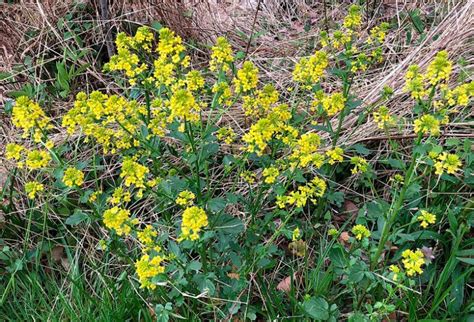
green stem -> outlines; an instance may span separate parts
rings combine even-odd
[[[395,221],[400,210],[403,204],[407,190],[410,185],[412,176],[415,168],[417,157],[418,159],[418,153],[414,152],[411,164],[405,176],[404,180],[404,184],[397,200],[396,201],[394,206],[389,213],[388,217],[384,224],[381,236],[377,250],[371,261],[371,269],[373,270],[377,263],[378,258],[380,258],[389,235],[392,226]],[[419,145],[423,136],[421,132],[420,134],[419,132],[417,140],[415,144],[415,147]]]

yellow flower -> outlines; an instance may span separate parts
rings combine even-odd
[[[276,203],[279,208],[285,208],[286,205],[294,205],[297,207],[302,207],[307,204],[308,199],[314,204],[318,203],[316,197],[322,197],[325,192],[327,187],[326,182],[322,179],[318,177],[314,177],[309,183],[305,185],[299,186],[297,191],[291,191],[288,195],[284,196],[276,196]]]
[[[50,155],[47,151],[39,150],[34,150],[27,153],[26,164],[30,169],[38,169],[43,168],[47,166],[51,160],[51,156]]]
[[[152,284],[152,278],[160,274],[164,273],[165,267],[161,265],[164,260],[163,256],[157,255],[150,259],[150,255],[144,254],[135,264],[136,272],[138,276],[139,280],[141,284],[140,288],[147,288],[152,290],[156,288],[156,284]]]
[[[170,99],[169,104],[170,110],[171,112],[168,118],[168,121],[171,122],[176,119],[182,121],[186,120],[190,122],[197,122],[199,119],[199,115],[200,107],[197,103],[191,91],[184,89],[178,89],[174,91]]]
[[[255,182],[256,174],[254,172],[248,171],[243,171],[240,175],[240,176],[246,183],[250,184],[254,184]]]
[[[268,184],[273,184],[276,180],[279,174],[279,170],[275,167],[270,167],[264,169],[262,174],[265,179],[264,182]]]
[[[435,58],[429,65],[426,74],[425,78],[429,80],[432,85],[434,85],[442,81],[448,82],[452,69],[452,62],[448,60],[448,52],[445,50],[443,50],[438,52]]]
[[[391,116],[388,107],[384,106],[380,106],[378,110],[372,114],[375,122],[376,122],[379,129],[383,129],[387,127],[395,125],[395,120],[393,116]]]
[[[321,142],[319,135],[311,132],[303,134],[297,142],[289,159],[292,161],[292,166],[298,166],[303,168],[311,164],[317,168],[321,167],[325,158],[321,154],[317,153],[319,147]]]
[[[471,83],[462,84],[450,91],[447,91],[446,98],[448,102],[448,104],[452,106],[456,104],[460,106],[466,106],[468,105],[470,100],[474,94],[474,81],[469,82]]]
[[[406,83],[405,84],[404,91],[411,93],[411,97],[415,99],[421,99],[428,94],[428,93],[424,86],[424,79],[423,75],[419,71],[419,65],[410,65],[405,76]]]
[[[334,147],[336,148],[326,151],[326,154],[328,157],[329,158],[328,163],[331,165],[335,164],[337,162],[342,162],[343,160],[343,153],[344,153],[343,149],[339,147]]]
[[[421,266],[425,264],[424,256],[421,250],[417,249],[418,250],[414,251],[407,249],[402,254],[403,259],[402,262],[407,272],[407,276],[412,276],[417,274],[420,275],[423,273]]]
[[[332,93],[332,94],[324,96],[321,101],[323,108],[326,112],[328,116],[332,116],[338,113],[344,109],[346,100],[342,93]]]
[[[124,191],[123,187],[118,187],[116,188],[115,188],[113,193],[111,197],[108,198],[107,202],[111,203],[113,205],[117,205],[121,203],[131,202],[131,193],[128,191]]]
[[[291,114],[287,105],[282,104],[275,107],[266,117],[259,120],[251,126],[250,130],[241,138],[247,145],[245,150],[252,153],[254,152],[261,157],[269,142],[274,136],[282,139],[285,143],[286,134],[291,137],[295,137],[298,131],[284,123],[291,119]]]
[[[434,136],[438,136],[440,133],[440,122],[432,115],[427,114],[422,116],[414,121],[414,129],[415,133],[417,133],[430,134]]]
[[[421,214],[417,217],[417,220],[420,221],[420,226],[423,228],[427,228],[429,224],[434,224],[436,221],[436,216],[433,214],[425,210],[421,210]]]
[[[454,174],[459,170],[463,163],[459,160],[459,156],[455,154],[449,154],[445,152],[437,156],[437,160],[438,159],[435,163],[435,169],[436,169],[435,173],[438,175],[442,175],[445,170],[448,174]]]
[[[257,117],[265,115],[271,110],[272,105],[278,102],[279,97],[279,93],[272,84],[266,84],[262,90],[257,90],[254,96],[247,95],[243,97],[243,104],[242,106],[246,116],[253,116]]]
[[[205,81],[200,72],[196,70],[192,70],[186,74],[186,83],[188,90],[193,91],[199,90],[200,89],[204,87],[205,83]]]
[[[116,206],[109,209],[104,212],[103,216],[103,220],[104,224],[107,228],[112,229],[119,235],[126,235],[130,234],[131,230],[131,226],[137,224],[138,222],[136,219],[132,220],[130,218],[130,211],[126,209],[120,208]]]
[[[102,191],[98,190],[100,191],[96,191],[92,193],[89,197],[88,201],[91,202],[91,203],[96,201],[98,196],[102,194]]]
[[[182,222],[181,227],[181,235],[178,240],[179,241],[187,239],[193,241],[199,239],[199,233],[204,226],[205,228],[208,224],[207,213],[201,208],[196,206],[192,206],[184,210]]]
[[[315,84],[318,83],[323,74],[325,69],[328,65],[328,58],[326,53],[322,51],[316,51],[314,55],[313,55],[308,58],[301,58],[295,66],[293,73],[293,80],[303,84],[310,87]]]
[[[353,227],[352,230],[351,230],[357,240],[362,240],[363,238],[367,238],[371,236],[371,235],[370,231],[364,226],[359,224]]]
[[[217,93],[218,97],[218,100],[217,98],[219,104],[223,104],[229,107],[232,103],[231,96],[232,98],[232,92],[230,87],[228,83],[224,81],[220,81],[222,82],[215,83],[212,88],[212,93]]]
[[[393,281],[397,281],[398,277],[398,275],[400,272],[400,268],[396,265],[390,265],[389,268],[390,270],[393,274]]]
[[[350,170],[352,174],[363,173],[365,173],[368,169],[368,162],[364,158],[356,156],[355,156],[353,157],[352,157],[350,162],[354,165],[354,168]]]
[[[292,240],[295,241],[299,239],[300,239],[301,235],[300,229],[297,227],[293,230],[292,235]]]
[[[62,123],[63,127],[66,127],[68,134],[73,134],[76,130],[76,128],[80,128],[82,134],[86,135],[86,142],[91,138],[95,139],[102,146],[105,153],[112,152],[137,146],[139,142],[134,138],[132,134],[138,132],[143,124],[142,120],[144,115],[146,115],[146,108],[135,101],[128,101],[124,98],[116,95],[109,96],[98,91],[94,91],[88,96],[82,92],[78,93],[74,105],[63,118]]]
[[[20,145],[13,143],[8,143],[6,147],[6,151],[5,155],[7,159],[10,159],[19,160],[21,157],[22,152],[26,149],[21,145]]]
[[[129,188],[132,184],[139,188],[145,188],[145,184],[146,176],[149,172],[148,168],[136,162],[130,157],[127,157],[123,159],[120,177],[125,179],[124,184]]]
[[[184,207],[192,205],[192,203],[195,198],[195,194],[190,191],[187,190],[181,191],[176,199],[176,204]]]
[[[368,44],[372,44],[374,40],[378,42],[378,43],[382,43],[385,40],[386,34],[387,29],[388,31],[389,25],[387,22],[382,22],[380,25],[375,27],[370,30],[370,35],[367,41]]]
[[[361,26],[362,19],[360,11],[360,7],[356,5],[352,5],[349,9],[348,14],[345,18],[343,24],[344,27],[353,30]]]
[[[222,37],[218,37],[215,44],[212,48],[211,59],[209,63],[210,65],[210,71],[214,71],[220,68],[224,71],[229,70],[229,66],[234,60],[232,49],[226,38]]]
[[[81,171],[75,168],[70,167],[66,169],[62,180],[66,186],[71,187],[76,186],[78,187],[82,185],[84,181],[84,173]]]
[[[25,191],[28,195],[29,200],[30,199],[34,199],[35,198],[37,193],[40,192],[44,191],[44,185],[36,181],[30,181],[32,182],[27,182],[25,185]]]
[[[253,63],[249,61],[244,61],[242,68],[237,71],[237,75],[234,79],[235,89],[237,93],[247,92],[257,87],[258,81],[258,69]]]
[[[227,144],[231,144],[234,140],[236,136],[235,132],[234,131],[231,127],[228,126],[220,128],[216,133],[216,136],[218,140],[225,142]]]
[[[139,241],[143,244],[147,246],[153,245],[154,239],[158,234],[156,230],[150,225],[146,225],[146,227],[142,230],[137,232],[137,236]]]
[[[44,131],[51,128],[50,119],[41,108],[37,103],[31,100],[27,96],[22,96],[17,99],[12,111],[12,121],[15,126],[23,130],[23,137],[26,138],[30,132],[30,130],[34,130],[34,142],[41,142],[41,138],[44,133]]]

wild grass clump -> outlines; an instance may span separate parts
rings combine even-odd
[[[339,28],[321,33],[317,52],[299,59],[293,69],[293,85],[281,91],[273,84],[260,82],[259,69],[240,52],[235,53],[225,37],[216,38],[207,67],[194,67],[181,38],[168,28],[139,27],[134,35],[119,33],[116,39],[117,52],[103,68],[114,77],[120,90],[114,94],[97,91],[77,93],[73,107],[60,117],[52,118],[32,97],[18,97],[10,112],[13,124],[23,132],[6,146],[5,155],[12,163],[11,178],[1,191],[5,201],[1,206],[7,217],[14,217],[19,203],[26,203],[25,231],[27,235],[55,234],[61,238],[61,224],[77,227],[84,225],[104,227],[90,233],[99,240],[93,247],[101,255],[92,285],[84,283],[85,276],[71,276],[72,287],[80,299],[88,289],[104,300],[103,310],[117,310],[112,303],[116,294],[131,306],[115,315],[160,320],[287,319],[373,321],[388,319],[462,319],[472,311],[467,282],[472,274],[472,240],[468,239],[473,220],[472,197],[474,162],[472,140],[447,137],[445,129],[470,113],[474,82],[451,85],[453,64],[447,50],[440,50],[425,70],[414,64],[407,69],[404,90],[413,102],[413,119],[396,117],[386,105],[394,90],[386,86],[376,103],[365,107],[353,92],[354,77],[361,77],[370,68],[384,61],[385,37],[391,26],[385,22],[366,32],[361,31],[361,8],[353,5]],[[375,152],[360,144],[348,145],[340,140],[344,119],[357,111],[360,123],[374,122],[389,144],[387,149]],[[14,282],[27,253],[15,254],[4,248],[3,253],[10,279],[1,299],[7,301],[14,283],[25,293],[24,281]],[[228,121],[231,108],[242,108],[248,128]],[[80,271],[81,263],[58,260],[64,265]],[[84,316],[93,316],[95,310],[83,304]],[[110,294],[100,289],[102,284],[115,284]],[[67,132],[66,139],[54,140],[57,132]],[[401,128],[408,126],[412,131],[399,137]],[[47,218],[49,213],[65,214],[58,219]],[[78,311],[71,305],[66,312]]]

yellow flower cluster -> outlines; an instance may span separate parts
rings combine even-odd
[[[424,76],[420,73],[418,65],[410,65],[405,76],[405,85],[404,90],[410,93],[413,99],[421,99],[428,94],[427,90],[425,89],[424,82]]]
[[[296,129],[286,123],[291,119],[291,114],[287,105],[282,104],[277,106],[264,118],[262,118],[252,125],[249,131],[243,135],[242,139],[247,145],[245,150],[252,153],[254,152],[258,155],[261,156],[272,138],[282,139],[285,144],[289,144],[296,137],[298,133]]]
[[[264,181],[265,183],[269,184],[273,184],[276,180],[280,173],[278,169],[278,168],[272,166],[272,167],[265,168],[262,173],[263,177],[265,178]]]
[[[296,143],[290,156],[291,166],[294,167],[298,166],[303,168],[311,165],[317,168],[321,167],[324,161],[324,156],[317,151],[321,143],[321,140],[318,134],[310,132],[311,133],[306,133],[301,136]]]
[[[351,169],[351,173],[354,174],[361,173],[365,173],[368,169],[368,162],[364,158],[357,156],[353,156],[350,161],[354,166],[355,167]]]
[[[131,85],[135,85],[137,82],[138,76],[148,70],[146,63],[140,63],[140,58],[136,52],[144,51],[150,53],[154,37],[153,33],[148,29],[150,28],[144,26],[138,28],[134,37],[128,36],[122,32],[119,33],[116,38],[117,54],[112,56],[109,62],[105,64],[104,69],[110,71],[123,71],[129,80]]]
[[[140,143],[131,135],[137,132],[142,124],[141,118],[146,114],[146,108],[140,105],[135,101],[128,101],[124,98],[116,95],[109,96],[98,91],[93,91],[88,98],[84,92],[78,93],[73,108],[63,117],[62,124],[67,130],[69,134],[73,134],[78,127],[88,137],[93,137],[103,148],[105,154],[110,151],[114,153],[118,150],[127,149],[138,145]]]
[[[49,117],[47,117],[45,113],[37,103],[31,100],[27,96],[22,96],[17,99],[12,111],[12,121],[15,126],[23,130],[23,138],[26,138],[29,134],[33,134],[34,142],[38,143],[42,141],[42,137],[45,135],[45,131],[52,128]]]
[[[247,95],[243,97],[243,108],[245,115],[259,117],[268,114],[271,109],[272,105],[278,102],[279,97],[279,93],[272,84],[266,84],[262,90],[257,90],[254,95]]]
[[[424,256],[421,250],[417,249],[418,250],[414,251],[407,249],[402,254],[403,259],[402,262],[408,276],[412,276],[417,274],[420,275],[423,273],[421,266],[425,264]]]
[[[195,122],[199,121],[199,116],[200,107],[195,98],[190,90],[186,89],[178,89],[173,92],[171,97],[168,103],[170,110],[170,114],[168,118],[168,122],[172,122],[176,119],[180,121],[184,121]]]
[[[320,51],[316,51],[313,55],[308,58],[301,58],[294,68],[293,75],[293,80],[297,82],[302,83],[307,89],[311,89],[314,84],[318,83],[320,79],[323,75],[325,70],[329,63],[327,53]]]
[[[177,205],[184,207],[192,205],[193,201],[195,198],[195,194],[190,191],[186,190],[180,192],[178,196],[175,201]]]
[[[205,81],[200,71],[196,70],[191,70],[186,74],[185,79],[186,85],[188,90],[191,91],[196,91],[204,87],[205,83]]]
[[[121,203],[126,203],[131,201],[131,194],[129,191],[125,191],[123,187],[119,187],[115,188],[113,193],[112,196],[108,198],[107,202],[108,202],[113,205],[117,205]]]
[[[419,118],[414,121],[414,129],[415,133],[429,134],[433,136],[438,136],[440,133],[440,121],[434,117],[435,116],[429,114],[425,114]]]
[[[160,56],[154,61],[154,69],[153,76],[155,81],[155,85],[159,87],[162,85],[169,86],[176,81],[175,74],[179,66],[188,67],[190,59],[189,56],[183,56],[182,54],[185,50],[181,37],[174,34],[174,32],[167,28],[162,28],[159,32],[159,41],[156,49]]]
[[[420,226],[423,228],[427,228],[429,224],[434,224],[436,221],[436,215],[432,214],[425,210],[421,210],[420,213],[420,214],[417,218],[418,221],[420,221]]]
[[[230,144],[235,140],[236,136],[235,132],[234,131],[231,127],[228,126],[220,128],[216,133],[216,136],[218,140],[225,142],[226,144]]]
[[[474,81],[471,81],[471,82],[463,84],[458,86],[452,90],[447,92],[446,97],[447,101],[450,106],[456,105],[456,104],[460,106],[466,106],[468,105],[470,100],[474,95]]]
[[[377,111],[372,113],[375,122],[377,123],[377,127],[380,129],[384,129],[388,127],[393,126],[396,124],[395,118],[390,114],[388,107],[384,106],[380,106]]]
[[[243,171],[240,175],[241,178],[248,184],[253,184],[255,183],[256,175],[254,172],[250,171]]]
[[[165,259],[161,255],[156,255],[151,258],[149,254],[143,254],[141,258],[135,263],[135,267],[139,280],[141,284],[140,288],[147,288],[153,290],[156,288],[156,284],[152,284],[152,278],[160,274],[164,273],[165,267],[161,264]]]
[[[231,97],[232,99],[232,92],[230,87],[228,83],[224,81],[222,81],[214,84],[212,88],[212,92],[217,95],[217,100],[219,104],[222,104],[227,106],[231,106],[232,102]]]
[[[362,19],[360,10],[361,11],[360,7],[356,5],[353,5],[349,7],[348,15],[345,18],[343,24],[344,27],[351,30],[354,30],[361,26]]]
[[[28,195],[29,200],[30,199],[34,199],[35,198],[37,193],[40,192],[44,191],[44,185],[36,181],[30,181],[25,184],[25,191]]]
[[[452,71],[452,62],[448,60],[448,52],[445,50],[443,50],[438,52],[434,59],[427,68],[426,73],[426,77],[433,86],[441,82],[447,82]]]
[[[49,152],[42,150],[33,150],[28,152],[26,159],[26,166],[30,169],[34,170],[35,169],[39,169],[47,167],[51,159]]]
[[[22,152],[26,149],[21,145],[20,145],[13,143],[9,143],[6,145],[5,154],[6,158],[10,160],[10,159],[19,160],[22,158]]]
[[[462,163],[459,158],[460,157],[456,154],[449,154],[445,152],[443,152],[443,153],[437,156],[437,160],[435,163],[435,169],[436,169],[435,173],[438,175],[442,175],[445,171],[449,174],[454,174],[459,170],[462,165]]]
[[[326,152],[327,157],[329,158],[327,162],[329,163],[327,164],[333,165],[338,162],[342,162],[343,160],[343,155],[344,151],[343,149],[339,147],[334,147],[336,148],[326,151]]]
[[[147,174],[149,173],[149,169],[135,161],[134,158],[129,157],[125,157],[122,163],[120,178],[124,178],[124,182],[125,186],[129,187],[134,184],[138,188],[145,188],[145,183]]]
[[[235,91],[238,93],[247,92],[257,87],[258,81],[258,69],[253,63],[249,61],[244,61],[242,68],[237,71],[237,75],[234,79]]]
[[[393,273],[393,278],[392,276],[393,281],[397,281],[398,280],[398,276],[400,272],[400,268],[396,265],[390,265],[389,268],[392,273]]]
[[[224,71],[229,71],[229,65],[234,61],[233,52],[231,47],[226,38],[222,37],[218,37],[215,44],[212,48],[211,58],[209,63],[211,72],[220,69]]]
[[[370,35],[366,42],[371,45],[374,41],[374,40],[379,43],[380,43],[384,42],[389,25],[387,22],[382,22],[380,25],[375,27],[370,30]]]
[[[292,240],[295,241],[299,240],[301,236],[301,233],[299,228],[297,227],[293,230],[292,235]]]
[[[106,210],[103,215],[103,220],[104,224],[107,228],[112,229],[119,235],[126,235],[130,234],[131,230],[134,225],[138,224],[138,219],[130,219],[130,211],[126,209],[120,208],[116,206]]]
[[[196,206],[192,206],[184,210],[183,215],[181,226],[181,235],[178,240],[179,241],[188,239],[193,241],[199,239],[199,233],[202,229],[208,225],[208,220],[206,212],[201,208]]]
[[[138,239],[143,245],[148,246],[154,245],[154,239],[158,234],[156,230],[150,225],[146,225],[146,227],[142,230],[137,232],[137,237]]]
[[[346,99],[343,95],[344,94],[336,92],[329,95],[325,95],[322,99],[321,101],[323,108],[327,114],[328,116],[332,116],[338,113],[343,110],[345,105]]]
[[[76,168],[70,167],[66,169],[62,180],[66,186],[71,187],[76,186],[78,187],[82,185],[84,181],[84,173]]]
[[[276,203],[279,208],[284,208],[288,205],[290,206],[294,205],[297,207],[302,207],[307,204],[308,198],[315,205],[317,201],[316,197],[322,197],[325,192],[327,187],[326,183],[322,178],[315,177],[306,185],[299,186],[297,191],[292,191],[287,195],[280,195],[276,197]]]
[[[352,230],[351,230],[357,240],[362,240],[363,238],[367,238],[371,236],[371,235],[370,231],[364,226],[359,224],[353,227]]]

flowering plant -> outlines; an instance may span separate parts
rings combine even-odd
[[[66,205],[82,212],[108,229],[97,246],[105,252],[126,254],[132,260],[139,292],[153,303],[173,303],[167,308],[183,318],[211,318],[206,312],[196,316],[187,306],[193,306],[203,313],[208,304],[214,304],[217,319],[225,319],[234,314],[253,320],[259,315],[275,320],[282,311],[255,302],[250,291],[256,278],[262,283],[264,272],[275,267],[281,257],[291,261],[291,276],[297,273],[305,276],[304,294],[296,294],[292,285],[286,309],[296,316],[322,320],[340,319],[343,303],[330,293],[331,286],[345,285],[355,308],[353,314],[384,318],[396,310],[411,310],[410,304],[395,301],[399,294],[416,294],[413,289],[444,270],[428,263],[420,246],[426,238],[438,238],[432,227],[440,229],[448,223],[460,241],[471,226],[464,214],[456,218],[446,204],[429,202],[430,196],[421,192],[445,191],[448,186],[464,189],[462,169],[466,178],[474,170],[469,144],[443,146],[442,131],[470,102],[474,92],[473,81],[451,88],[448,83],[453,67],[446,51],[440,51],[425,70],[413,64],[407,71],[405,91],[414,99],[413,148],[404,154],[394,149],[387,154],[387,163],[367,159],[371,152],[363,146],[340,142],[344,121],[354,111],[375,122],[394,148],[393,130],[401,118],[391,114],[385,94],[392,91],[387,87],[376,106],[363,106],[351,90],[355,78],[383,60],[383,44],[390,25],[383,23],[364,34],[360,30],[362,22],[360,8],[352,6],[340,29],[321,33],[319,48],[311,55],[298,60],[292,74],[294,87],[284,90],[261,80],[258,67],[249,60],[239,61],[227,39],[220,36],[212,47],[207,68],[198,68],[192,61],[181,38],[166,27],[156,31],[141,26],[133,36],[120,32],[116,39],[117,52],[103,68],[115,77],[120,89],[116,95],[98,91],[77,93],[73,107],[57,123],[33,100],[27,97],[18,98],[12,112],[12,123],[22,131],[23,143],[8,143],[5,157],[14,161],[18,172],[30,179],[23,187],[30,203],[45,209]],[[335,216],[347,203],[348,189],[338,188],[343,176],[350,176],[358,187],[370,197],[341,224]],[[230,117],[238,109],[250,126],[245,130],[232,123]],[[77,151],[83,146],[94,148],[94,156],[85,163]],[[61,127],[69,134],[65,142],[55,142],[51,135]],[[311,247],[321,237],[327,237],[316,252]],[[340,87],[331,89],[326,83],[331,76]],[[118,166],[105,175],[108,162],[118,162]],[[377,192],[384,186],[392,187],[386,197]],[[382,173],[382,167],[392,167],[390,178]],[[435,293],[435,301],[443,301],[447,295]],[[436,280],[440,287],[448,282],[443,276]],[[138,246],[129,252],[129,241]],[[274,290],[264,289],[267,298]],[[12,203],[4,209],[12,212]]]

